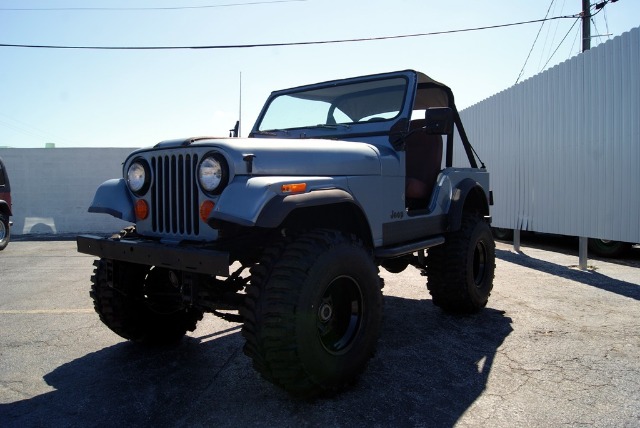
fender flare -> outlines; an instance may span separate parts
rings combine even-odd
[[[279,195],[273,198],[264,206],[257,219],[256,226],[268,228],[276,227],[282,223],[290,213],[299,208],[303,208],[317,206],[348,202],[357,205],[351,194],[343,189],[333,189],[317,190],[306,193],[291,195]]]
[[[0,200],[0,214],[4,214],[8,216],[12,216],[13,215],[11,209],[11,208],[7,202],[3,200]]]
[[[465,205],[469,197],[475,197],[479,209],[481,214],[490,219],[489,203],[487,194],[481,185],[471,178],[466,178],[460,182],[458,186],[453,191],[452,201],[448,217],[449,231],[452,232],[461,228],[462,216]]]
[[[89,207],[88,212],[95,213],[105,213],[128,222],[135,222],[135,217],[132,199],[124,179],[111,179],[102,183],[96,191],[93,201]]]

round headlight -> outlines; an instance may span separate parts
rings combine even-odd
[[[216,193],[216,190],[221,190],[221,187],[225,184],[227,172],[225,168],[224,161],[221,156],[213,154],[215,155],[207,155],[200,164],[198,171],[198,179],[201,186],[204,191],[210,193]]]
[[[146,164],[143,164],[142,161],[137,160],[132,163],[129,167],[127,173],[127,182],[129,187],[132,192],[137,193],[141,193],[146,190],[145,188],[147,184],[149,179]]]

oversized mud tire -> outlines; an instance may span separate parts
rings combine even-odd
[[[251,283],[247,288],[246,306],[242,311],[245,321],[242,333],[246,340],[244,351],[253,361],[255,368],[263,377],[298,397],[308,398],[320,395],[331,395],[352,383],[363,370],[374,352],[380,329],[382,313],[381,281],[371,255],[358,240],[333,231],[318,230],[281,241],[265,251],[259,263],[252,269]]]
[[[9,243],[11,234],[10,232],[9,219],[4,215],[0,213],[0,251],[5,249]]]
[[[191,307],[185,307],[179,291],[171,284],[169,271],[131,263],[101,259],[94,263],[95,267],[90,294],[93,300],[95,309],[103,323],[118,335],[131,341],[153,345],[164,345],[176,343],[189,331],[193,331],[197,323],[203,317],[203,312]]]
[[[427,265],[428,287],[434,304],[446,311],[454,313],[473,313],[485,307],[492,289],[495,269],[495,244],[488,223],[478,214],[463,214],[461,229],[446,237],[445,244],[428,249]]]

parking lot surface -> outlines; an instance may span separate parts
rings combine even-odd
[[[640,248],[621,261],[590,260],[588,272],[574,268],[579,262],[571,244],[550,247],[524,242],[520,253],[514,253],[507,243],[497,243],[497,266],[493,292],[487,308],[477,315],[461,317],[447,315],[432,305],[424,278],[414,268],[395,275],[383,271],[385,316],[377,353],[356,385],[336,397],[307,402],[295,399],[259,377],[242,351],[243,340],[239,325],[207,315],[178,347],[143,349],[118,337],[100,322],[89,297],[92,257],[76,253],[74,241],[21,241],[14,241],[0,255],[0,427],[51,426],[199,426],[348,427],[371,426],[497,427],[552,426],[639,427],[640,419]]]

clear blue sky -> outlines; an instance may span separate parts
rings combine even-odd
[[[541,25],[537,23],[505,28],[450,34],[361,42],[302,46],[207,50],[120,51],[116,50],[70,50],[0,47],[0,147],[44,147],[46,142],[61,147],[144,147],[166,139],[203,135],[226,136],[239,114],[239,77],[242,72],[242,135],[246,136],[270,91],[314,82],[410,68],[419,70],[452,87],[461,110],[515,84]],[[111,0],[0,0],[0,44],[66,45],[71,46],[189,46],[282,43],[393,36],[490,26],[544,18],[551,4],[549,16],[573,15],[581,11],[581,0],[393,0],[294,0],[290,1],[250,0]],[[562,19],[545,22],[520,81],[578,54],[581,46],[579,22],[569,31],[576,19]],[[592,39],[592,47],[640,25],[640,0],[618,0],[593,18],[592,35],[612,34]],[[183,9],[143,10],[79,10],[71,8],[170,8],[189,6],[215,6]],[[69,8],[64,10],[8,10],[14,8]],[[549,60],[565,35],[565,41]]]

